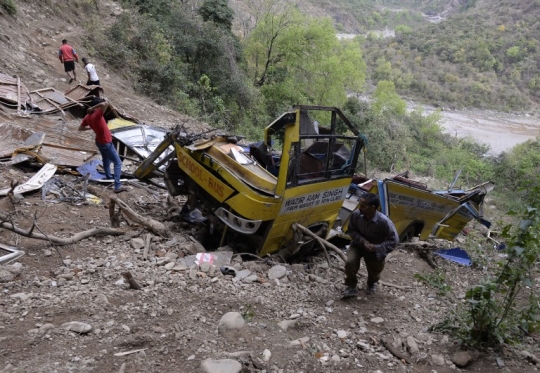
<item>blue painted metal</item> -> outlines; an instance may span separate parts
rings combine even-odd
[[[102,165],[102,161],[98,159],[93,159],[88,162],[78,167],[77,166],[77,170],[81,175],[85,176],[90,173],[90,180],[95,180],[93,181],[106,179],[105,175],[104,173],[100,173],[97,169],[98,166]]]
[[[467,266],[471,266],[472,264],[471,258],[469,256],[466,251],[460,248],[453,248],[451,249],[445,249],[435,252],[435,254],[444,258],[451,261]]]
[[[381,211],[384,215],[388,216],[388,212],[387,205],[386,200],[387,202],[386,195],[386,186],[384,182],[385,181],[378,180],[377,182]]]

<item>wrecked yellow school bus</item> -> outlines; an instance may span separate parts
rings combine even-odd
[[[187,204],[190,209],[198,208],[207,220],[211,236],[217,240],[214,246],[230,245],[240,252],[250,252],[260,256],[277,253],[285,258],[307,251],[312,244],[295,238],[291,227],[293,223],[298,223],[324,238],[334,224],[350,186],[365,139],[338,108],[331,107],[309,106],[295,106],[293,110],[282,115],[264,129],[264,141],[246,146],[239,145],[235,136],[215,135],[203,138],[186,134],[176,127],[153,154],[140,166],[135,175],[140,178],[147,176],[159,164],[153,164],[158,155],[171,145],[175,148],[165,172],[165,183],[170,195],[189,195]]]
[[[186,134],[180,126],[175,128],[135,172],[135,177],[144,178],[168,162],[164,172],[164,180],[170,194],[189,196],[183,211],[193,219],[208,226],[206,247],[213,248],[229,245],[239,252],[248,252],[260,256],[274,254],[288,260],[307,254],[315,247],[315,242],[292,229],[293,223],[298,223],[323,238],[345,231],[350,214],[355,208],[361,195],[367,191],[377,193],[381,200],[381,210],[394,221],[402,240],[418,235],[422,238],[432,236],[453,239],[470,219],[482,217],[480,207],[487,192],[485,187],[462,193],[437,193],[425,190],[401,179],[380,181],[364,179],[363,183],[352,183],[356,170],[360,168],[359,156],[366,146],[366,140],[338,108],[329,107],[298,105],[265,128],[263,142],[241,145],[237,137],[220,134]],[[162,156],[168,149],[170,154]]]
[[[464,229],[468,222],[474,219],[489,227],[490,223],[483,218],[483,201],[488,192],[492,190],[495,185],[491,182],[486,182],[466,190],[452,188],[458,176],[447,190],[432,191],[428,189],[426,185],[408,178],[408,173],[399,175],[381,180],[371,179],[355,180],[344,202],[340,215],[343,225],[331,233],[332,236],[345,237],[340,232],[346,232],[349,217],[357,206],[360,198],[364,193],[369,192],[378,195],[381,205],[379,210],[389,217],[395,225],[401,242],[406,242],[417,236],[421,241],[430,238],[439,238],[451,241]]]

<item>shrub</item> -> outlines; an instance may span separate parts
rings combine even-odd
[[[465,301],[465,306],[439,324],[434,326],[431,330],[450,331],[466,344],[484,347],[493,346],[504,343],[517,342],[523,337],[540,329],[539,305],[540,298],[534,291],[533,279],[540,253],[540,184],[538,178],[531,190],[529,204],[521,214],[522,219],[517,226],[507,225],[501,233],[508,243],[507,259],[498,263],[498,269],[494,276],[486,278],[466,292]]]
[[[12,15],[16,14],[17,10],[14,0],[0,0],[0,7],[5,9],[8,13],[8,14]]]

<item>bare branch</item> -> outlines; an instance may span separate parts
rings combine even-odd
[[[165,225],[158,221],[144,217],[140,215],[134,211],[124,202],[117,197],[113,196],[110,201],[109,208],[109,213],[111,217],[111,224],[113,224],[112,219],[114,215],[115,205],[118,205],[119,209],[125,214],[127,218],[138,224],[145,226],[155,233],[163,237],[169,237],[169,232]]]
[[[11,223],[3,221],[0,225],[0,228],[3,228],[25,237],[42,240],[46,240],[55,245],[69,245],[89,237],[103,235],[123,235],[126,230],[120,229],[109,228],[103,227],[93,228],[85,231],[79,232],[68,238],[64,238],[37,233],[32,231],[35,225],[34,223],[31,230],[24,230]]]

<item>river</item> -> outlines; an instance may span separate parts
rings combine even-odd
[[[453,134],[459,137],[471,137],[479,143],[490,145],[489,155],[496,155],[509,150],[516,145],[535,138],[540,135],[540,117],[527,114],[520,115],[480,110],[445,110],[441,112],[442,116],[441,124],[445,133]],[[432,107],[423,107],[426,113],[432,112],[436,109]]]

